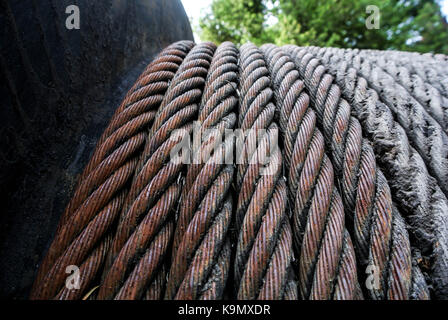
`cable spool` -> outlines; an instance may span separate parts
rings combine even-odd
[[[244,45],[239,49],[229,41],[220,45],[179,42],[167,48],[144,71],[113,116],[79,182],[73,197],[61,219],[54,241],[35,283],[32,298],[81,299],[87,292],[90,299],[429,299],[430,292],[425,277],[436,289],[437,296],[443,296],[445,255],[446,197],[428,167],[440,160],[422,157],[407,143],[409,131],[396,122],[389,107],[384,105],[355,68],[350,68],[338,50],[309,48]],[[419,267],[418,250],[411,251],[411,245],[419,249],[431,244],[435,270],[431,275],[424,275]],[[64,288],[66,263],[80,265],[81,291]],[[201,139],[187,152],[181,149],[181,161],[189,154],[191,162],[173,161],[181,144],[193,136]],[[379,282],[366,287],[366,270],[374,267]],[[431,239],[410,239],[406,225],[411,224],[412,236],[431,232]],[[333,62],[330,75],[316,57],[327,63]],[[426,217],[401,217],[404,212],[415,212]],[[349,54],[368,60],[370,55],[354,51]],[[221,140],[229,129],[236,137]],[[405,175],[409,175],[409,183],[399,185]],[[415,226],[430,221],[440,225]],[[421,193],[416,181],[423,177]],[[433,239],[442,239],[438,249]],[[384,176],[377,163],[386,168]],[[435,57],[421,57],[426,62]]]

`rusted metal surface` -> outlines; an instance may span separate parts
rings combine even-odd
[[[191,129],[191,122],[197,117],[198,105],[212,57],[216,47],[211,42],[194,46],[185,58],[174,77],[164,97],[148,136],[147,141],[128,195],[123,208],[117,230],[108,257],[108,262],[104,274],[104,279],[100,287],[98,295],[98,299],[140,299],[147,288],[152,286],[152,282],[158,279],[157,273],[164,272],[162,265],[172,242],[174,227],[172,219],[180,194],[183,163],[177,163],[170,161],[170,153],[180,139],[170,139],[170,134],[176,129],[184,128],[188,133]],[[162,296],[163,292],[156,292],[155,296]]]
[[[262,49],[265,55],[271,74],[277,108],[279,112],[279,121],[283,136],[283,150],[292,214],[293,239],[298,257],[299,282],[300,294],[303,299],[317,299],[321,300],[336,299],[362,299],[362,293],[358,283],[354,249],[345,226],[345,216],[341,198],[334,184],[333,167],[325,152],[323,135],[316,126],[316,114],[309,105],[310,99],[304,91],[304,83],[299,78],[299,74],[289,56],[279,48],[273,45],[264,45]]]
[[[182,197],[174,240],[171,268],[167,284],[165,299],[222,299],[229,271],[230,254],[228,238],[228,233],[233,211],[232,206],[232,200],[229,193],[234,174],[233,164],[225,164],[225,157],[228,152],[233,152],[233,140],[221,142],[225,129],[233,129],[236,123],[238,75],[238,51],[233,43],[223,43],[217,49],[214,55],[206,81],[198,118],[200,126],[198,135],[202,136],[202,143],[197,150],[193,148],[193,163],[189,165]],[[204,158],[210,149],[214,150],[214,154],[209,158]],[[216,135],[206,135],[207,130],[216,130]],[[219,267],[220,271],[213,272],[215,267]]]
[[[354,114],[360,119],[364,130],[368,135],[378,158],[382,164],[393,192],[393,196],[405,218],[415,241],[412,245],[420,251],[421,257],[417,257],[420,266],[428,274],[427,281],[432,282],[437,297],[443,298],[448,296],[448,214],[448,200],[436,181],[431,175],[423,159],[417,150],[412,147],[404,128],[397,122],[391,110],[381,100],[376,91],[371,88],[366,79],[359,75],[356,70],[337,57],[333,58],[333,54],[329,51],[322,48],[317,48],[312,52],[317,57],[321,57],[322,62],[334,76],[343,93],[352,103]]]

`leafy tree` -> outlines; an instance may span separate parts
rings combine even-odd
[[[199,20],[201,39],[219,42],[229,40],[239,44],[250,41],[256,44],[271,42],[281,45],[289,43],[303,46],[307,45],[383,49],[411,50],[415,51],[448,53],[448,25],[440,10],[440,4],[435,0],[282,0],[213,0],[212,4],[208,13]],[[368,5],[376,5],[380,11],[380,29],[367,29],[366,24],[366,19],[370,14],[365,11]]]
[[[265,1],[261,0],[220,0],[211,2],[211,11],[201,18],[199,24],[201,31],[201,38],[217,42],[230,41],[237,43],[243,43],[250,41],[260,45],[266,33],[265,32],[266,25],[264,20],[267,12]]]

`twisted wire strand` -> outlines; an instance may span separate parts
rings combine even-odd
[[[293,211],[292,225],[295,248],[299,258],[299,285],[302,299],[312,299],[327,300],[336,297],[348,299],[357,299],[363,297],[358,283],[354,249],[349,236],[345,228],[345,220],[342,200],[334,184],[334,177],[332,164],[325,153],[323,136],[316,126],[316,117],[314,112],[309,106],[309,97],[303,90],[305,85],[299,78],[299,74],[290,58],[279,48],[273,45],[265,45],[260,48],[264,52],[270,71],[273,84],[276,105],[280,112],[279,121],[280,127],[283,133],[285,166]]]
[[[197,207],[203,196],[198,192],[191,190],[198,176],[206,163],[209,159],[206,158],[221,141],[226,129],[233,129],[236,121],[236,116],[235,109],[238,102],[236,95],[236,89],[238,85],[238,51],[234,45],[230,43],[223,43],[216,51],[211,64],[200,106],[198,121],[199,126],[194,138],[203,140],[199,146],[193,146],[193,163],[189,166],[185,181],[185,185],[183,189],[182,200],[173,248],[173,256],[174,256],[185,231]]]
[[[200,124],[198,138],[202,137],[203,142],[199,148],[193,148],[194,154],[193,164],[189,165],[181,201],[173,246],[172,262],[168,279],[165,299],[221,299],[225,288],[230,265],[230,243],[228,237],[228,231],[232,216],[232,202],[229,193],[230,187],[233,180],[233,164],[227,164],[226,157],[233,149],[233,139],[221,142],[226,129],[233,129],[236,122],[236,109],[238,102],[236,90],[238,86],[238,50],[231,42],[225,42],[218,47],[214,55],[206,81],[198,119]],[[212,150],[213,155],[207,158]]]
[[[362,76],[366,79],[370,87],[378,92],[379,97],[391,110],[397,120],[405,130],[413,147],[420,153],[433,177],[437,180],[442,191],[448,196],[448,136],[438,122],[434,120],[421,104],[412,97],[408,92],[389,75],[377,65],[373,64],[368,60],[360,57],[357,50],[334,50],[334,55],[340,59],[344,60]]]
[[[442,127],[447,134],[448,130],[448,98],[443,95],[438,89],[427,83],[417,74],[411,74],[407,68],[398,65],[395,60],[391,59],[388,55],[375,55],[361,50],[359,54],[363,59],[367,59],[378,65],[386,73],[390,75],[416,99],[438,123]]]
[[[389,108],[381,102],[376,91],[369,88],[367,81],[345,62],[337,62],[331,58],[331,53],[327,52],[322,55],[322,62],[334,76],[345,97],[352,102],[353,112],[362,123],[364,129],[368,134],[377,154],[380,162],[386,170],[394,198],[399,204],[411,229],[416,246],[423,256],[420,260],[424,259],[420,265],[429,265],[431,269],[426,271],[432,274],[433,282],[438,297],[446,297],[447,280],[448,260],[448,214],[448,200],[439,187],[435,179],[431,177],[421,156],[409,143],[405,131],[395,119]],[[422,273],[414,267],[414,272]]]
[[[447,119],[448,59],[442,55],[322,48],[266,45],[259,49],[252,44],[243,45],[240,53],[232,43],[195,45],[189,41],[180,41],[166,48],[144,70],[113,115],[77,183],[74,194],[61,217],[52,243],[40,266],[30,297],[34,299],[216,299],[234,297],[240,299],[361,299],[365,296],[374,299],[429,299],[432,286],[436,297],[448,298],[448,150]],[[79,266],[79,290],[64,285],[67,279],[66,266]],[[237,124],[239,129],[229,139],[225,134]],[[237,167],[233,166],[233,151],[236,141]],[[391,199],[399,202],[406,223]],[[282,134],[281,149],[277,143],[279,127]],[[377,166],[377,162],[383,166],[389,182]],[[193,132],[193,149],[186,148]],[[372,268],[375,281],[365,275]],[[360,289],[358,278],[367,285]],[[238,195],[234,204],[233,189]],[[187,168],[185,160],[193,160]],[[299,258],[294,265],[294,253]],[[227,286],[229,276],[233,283]]]
[[[216,46],[210,43],[195,45],[187,55],[173,78],[158,110],[149,135],[121,213],[120,220],[106,262],[103,281],[98,292],[98,299],[140,299],[159,277],[157,273],[162,273],[166,270],[162,267],[172,241],[174,227],[172,219],[180,195],[184,164],[180,161],[171,161],[170,157],[185,137],[189,137],[192,129],[192,121],[197,115],[198,107],[197,103],[200,98],[209,66]],[[155,293],[160,299],[163,295],[163,291]],[[183,134],[171,136],[176,132]]]
[[[363,137],[359,121],[351,116],[351,106],[342,98],[339,87],[333,83],[333,77],[326,73],[324,67],[306,51],[294,46],[288,46],[284,50],[289,53],[296,65],[300,75],[304,80],[305,86],[317,115],[318,121],[322,126],[326,143],[329,145],[336,174],[341,182],[341,190],[346,211],[352,218],[353,224],[351,228],[354,238],[356,251],[359,263],[359,270],[366,270],[371,267],[379,278],[378,284],[364,289],[368,296],[373,299],[409,299],[411,292],[411,275],[412,265],[409,240],[406,230],[400,230],[403,234],[397,235],[395,224],[398,214],[393,205],[388,183],[381,171],[377,168],[373,149]],[[360,271],[360,279],[365,275]]]
[[[271,101],[273,93],[270,87],[269,73],[261,51],[252,44],[245,44],[240,49],[240,91],[239,128],[243,130],[250,130],[242,139],[242,148],[238,158],[236,186],[239,191],[235,218],[238,237],[236,248],[234,270],[234,279],[237,299],[275,299],[292,298],[296,296],[288,278],[292,256],[292,231],[286,215],[287,189],[285,181],[281,175],[282,167],[282,157],[277,144],[278,127],[273,120],[274,116],[275,106]],[[271,155],[267,162],[266,155]]]
[[[147,128],[154,118],[154,110],[160,103],[168,83],[185,55],[192,46],[192,42],[184,41],[172,45],[163,51],[147,68],[145,77],[140,77],[117,110],[107,129],[103,134],[91,158],[79,180],[73,196],[66,208],[60,220],[55,237],[41,265],[31,293],[31,298],[43,299],[51,297],[58,292],[62,285],[65,277],[65,267],[72,264],[78,265],[94,247],[100,235],[106,232],[117,216],[123,203],[121,190],[132,176],[137,163],[136,159],[140,153],[145,140],[143,131]]]
[[[142,298],[142,300],[157,300],[161,299],[160,294],[164,289],[165,287],[166,278],[167,274],[167,267],[164,265],[162,265],[159,272],[158,272],[153,281],[146,291],[145,292]]]

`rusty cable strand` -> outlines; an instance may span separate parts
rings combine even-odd
[[[435,179],[431,177],[422,158],[418,152],[410,146],[406,132],[396,120],[388,107],[381,102],[376,91],[369,88],[367,81],[345,62],[338,63],[330,57],[331,53],[327,52],[322,57],[322,62],[334,76],[343,94],[352,104],[354,113],[362,123],[364,129],[368,134],[377,154],[380,162],[385,167],[389,182],[393,192],[394,199],[398,202],[413,233],[416,244],[414,244],[423,254],[428,255],[426,248],[431,248],[432,253],[428,259],[423,265],[432,265],[432,270],[427,270],[434,279],[433,283],[438,297],[447,297],[447,291],[443,292],[443,288],[448,288],[448,241],[448,200],[440,189]]]
[[[358,282],[354,248],[350,237],[345,227],[345,217],[341,198],[334,184],[334,176],[332,164],[325,153],[323,136],[316,126],[316,115],[309,105],[309,96],[303,91],[304,85],[299,78],[299,74],[290,58],[279,48],[273,45],[265,45],[260,48],[264,52],[271,74],[276,104],[279,114],[279,124],[283,133],[285,165],[291,205],[293,212],[292,221],[293,235],[296,252],[299,258],[299,285],[302,298],[323,300],[334,299],[346,299],[350,300],[363,298]]]
[[[310,54],[295,46],[287,46],[283,50],[290,55],[295,63],[309,95],[317,115],[318,122],[322,127],[326,143],[329,147],[336,174],[341,182],[340,190],[342,194],[344,206],[348,215],[352,217],[353,225],[349,230],[353,232],[355,248],[359,265],[358,271],[361,280],[365,274],[363,271],[373,267],[375,272],[380,277],[377,285],[365,289],[365,293],[372,299],[409,299],[412,294],[412,265],[410,244],[407,231],[400,227],[402,223],[401,217],[393,204],[388,183],[382,172],[377,168],[372,146],[362,137],[362,131],[359,121],[351,115],[351,106],[342,98],[339,87],[333,83],[333,77],[325,72],[325,68]]]
[[[336,57],[347,62],[352,67],[368,82],[369,86],[377,92],[383,103],[389,107],[396,118],[398,123],[405,129],[411,144],[420,154],[424,160],[432,176],[437,180],[442,191],[448,196],[448,135],[434,118],[427,112],[425,108],[408,93],[405,88],[398,84],[394,79],[378,66],[365,59],[360,58],[357,50],[348,50],[332,49]]]
[[[60,290],[66,277],[65,268],[69,265],[77,265],[81,263],[117,217],[124,199],[122,190],[131,176],[137,164],[136,160],[144,143],[144,131],[154,118],[156,108],[160,103],[168,83],[180,63],[193,44],[188,41],[184,41],[172,45],[163,51],[148,67],[146,71],[135,84],[116,112],[102,136],[91,158],[79,180],[73,196],[61,217],[55,237],[41,265],[30,298],[41,299],[51,298]]]
[[[189,137],[192,127],[192,121],[197,115],[198,107],[197,103],[200,98],[212,57],[216,47],[213,43],[204,43],[195,46],[188,54],[177,71],[168,89],[158,110],[142,155],[123,208],[115,236],[107,258],[103,281],[98,292],[98,299],[141,299],[160,276],[166,269],[162,267],[172,241],[174,228],[173,213],[180,195],[183,163],[169,160],[172,152],[184,137]],[[152,294],[160,299],[163,295],[163,290]],[[181,135],[170,136],[174,132],[181,132]]]
[[[228,231],[232,216],[232,203],[229,191],[233,178],[233,162],[229,164],[225,160],[229,153],[233,151],[233,137],[230,141],[221,142],[226,129],[233,129],[236,122],[236,117],[238,77],[238,50],[231,42],[225,42],[218,47],[213,57],[202,97],[198,119],[200,127],[196,135],[203,140],[202,145],[198,148],[193,148],[193,162],[188,167],[179,210],[179,216],[174,237],[172,260],[164,299],[221,299],[225,288],[230,265],[230,246]],[[214,272],[215,267],[221,268]]]
[[[373,62],[390,75],[414,97],[440,125],[447,134],[448,132],[448,98],[443,95],[438,89],[427,83],[417,74],[411,74],[407,68],[398,65],[394,59],[392,59],[387,55],[376,55],[364,51],[360,51],[360,56]]]
[[[286,213],[287,193],[285,179],[281,176],[282,170],[282,156],[277,144],[278,127],[273,120],[274,116],[275,106],[271,101],[273,93],[270,87],[269,73],[261,51],[252,44],[245,44],[240,49],[240,103],[238,125],[243,131],[253,129],[244,135],[241,153],[238,157],[236,186],[239,191],[235,218],[238,237],[235,256],[234,275],[236,294],[237,299],[280,299],[297,297],[297,293],[288,290],[294,290],[296,286],[290,284],[288,277],[292,258],[292,232]],[[270,154],[269,162],[265,157]]]

